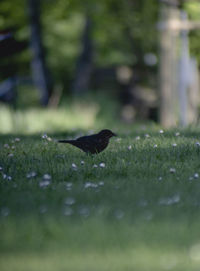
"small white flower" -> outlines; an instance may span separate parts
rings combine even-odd
[[[124,216],[124,212],[121,210],[116,210],[114,214],[117,219],[119,220],[123,218]]]
[[[148,204],[149,203],[145,200],[143,199],[139,201],[138,204],[138,205],[142,207],[146,207]]]
[[[36,177],[37,173],[33,171],[28,173],[27,173],[26,177],[28,178],[32,178]],[[44,178],[44,177],[43,176],[43,178]]]
[[[8,156],[9,157],[13,157],[15,155],[13,153],[9,153]]]
[[[66,190],[68,190],[68,191],[72,189],[72,185],[74,185],[70,182],[67,182],[66,185]]]
[[[76,201],[75,198],[71,197],[69,197],[65,199],[65,205],[71,205],[75,204]]]
[[[7,180],[11,181],[12,179],[12,177],[11,176],[7,176]]]
[[[178,145],[175,143],[173,143],[172,146],[175,147]]]
[[[80,206],[79,213],[80,215],[86,218],[90,215],[90,212],[89,208],[85,207],[86,206],[82,206],[81,208]]]
[[[47,139],[48,137],[46,133],[45,132],[42,136],[42,139]]]
[[[97,184],[100,186],[104,186],[104,182],[102,181],[101,181]]]
[[[177,132],[176,131],[175,136],[180,136],[180,134],[181,133]]]
[[[42,180],[44,181],[40,181],[39,186],[42,188],[44,188],[50,185],[50,181],[48,180]]]
[[[94,163],[93,168],[97,168],[99,167],[95,164]]]
[[[7,207],[2,207],[1,210],[1,215],[5,217],[9,215],[10,213],[10,209]]]
[[[43,176],[43,180],[51,180],[51,175],[49,174],[44,174]]]
[[[170,173],[175,173],[176,171],[176,169],[174,168],[170,168],[169,172],[170,170]]]
[[[156,143],[153,147],[156,148],[158,147]]]
[[[4,180],[8,177],[7,176],[4,172],[2,175],[2,176]]]
[[[47,207],[43,205],[39,207],[39,211],[41,214],[45,214],[47,211]]]
[[[168,205],[177,204],[180,200],[180,195],[178,194],[173,195],[175,196],[170,197],[162,198],[159,200],[159,204],[162,205]]]
[[[164,132],[162,129],[158,132],[161,134],[165,133]]]
[[[0,165],[0,171],[4,170],[3,169]]]
[[[80,162],[82,166],[83,164],[84,166],[85,162],[83,160]]]
[[[149,134],[145,134],[145,137],[148,138],[151,136]]]
[[[196,144],[199,148],[200,145],[200,142],[196,142]]]
[[[105,163],[101,162],[99,165],[99,167],[104,168],[105,168]]]
[[[71,207],[67,206],[68,207],[65,207],[64,211],[64,215],[67,216],[71,216],[73,213],[73,209]]]
[[[4,148],[10,148],[9,144],[4,144]]]
[[[161,176],[157,179],[160,181],[162,181],[163,178]]]
[[[19,142],[20,140],[20,138],[15,138],[15,142]]]
[[[128,147],[128,150],[131,150],[132,148],[132,146],[130,144]]]
[[[85,189],[90,188],[97,188],[98,186],[98,184],[90,182],[86,182],[84,185],[84,188],[87,188]]]
[[[199,178],[199,174],[197,173],[195,173],[194,176],[195,179]]]
[[[73,169],[77,169],[77,165],[75,163],[71,163],[73,164],[71,165]]]
[[[135,140],[136,138],[136,140],[140,140],[140,136],[136,136]]]

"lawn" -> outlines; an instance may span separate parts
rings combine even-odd
[[[118,133],[118,137],[112,139],[107,149],[98,155],[90,156],[69,145],[58,144],[55,140],[70,137],[75,137],[81,134],[88,134],[92,128],[96,131],[103,127],[103,122],[93,123],[91,114],[90,122],[85,124],[79,120],[74,124],[78,129],[66,126],[59,130],[59,125],[49,130],[46,136],[38,127],[26,133],[23,127],[15,132],[11,126],[1,131],[0,140],[0,233],[0,271],[41,271],[45,270],[60,271],[68,270],[79,271],[133,271],[159,271],[163,270],[198,271],[200,264],[200,143],[199,128],[164,130],[155,125],[124,125],[114,122],[108,126]],[[38,116],[38,122],[42,121],[44,115],[40,112]],[[23,123],[19,111],[17,122]],[[33,115],[26,114],[26,120]],[[6,111],[5,116],[12,114]]]

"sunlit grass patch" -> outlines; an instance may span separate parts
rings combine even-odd
[[[59,131],[64,131],[74,129],[91,129],[95,125],[97,114],[99,110],[98,105],[92,104],[88,106],[76,104],[73,107],[65,108],[62,107],[57,109],[35,108],[23,109],[15,110],[5,106],[0,106],[0,121],[1,125],[0,129],[0,133],[24,133],[28,134],[33,133],[45,131],[48,132]]]

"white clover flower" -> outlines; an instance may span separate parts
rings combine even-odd
[[[159,204],[162,205],[170,205],[177,204],[180,200],[180,195],[178,194],[173,195],[175,196],[170,197],[162,198],[159,200]]]
[[[148,201],[143,199],[139,201],[138,204],[138,205],[142,207],[146,207],[148,205]]]
[[[99,167],[104,168],[105,168],[105,163],[101,162],[99,165]]]
[[[4,144],[4,148],[10,148],[9,144]]]
[[[0,171],[4,170],[3,169],[0,165]]]
[[[132,146],[130,144],[128,147],[128,150],[131,150],[132,148]]]
[[[3,179],[6,179],[7,177],[7,176],[4,172],[2,175]]]
[[[140,136],[136,136],[135,140],[136,138],[136,140],[140,140]]]
[[[44,188],[50,185],[50,181],[48,180],[42,180],[44,181],[40,181],[39,186],[42,188]]]
[[[73,209],[71,207],[67,206],[66,206],[63,213],[64,213],[65,216],[71,216],[73,213]]]
[[[17,137],[16,139],[15,137],[15,142],[19,142],[20,140],[21,139]]]
[[[69,198],[66,198],[64,202],[66,206],[67,205],[71,205],[75,204],[76,201],[75,198],[71,197],[67,197]]]
[[[83,206],[79,208],[79,214],[84,217],[86,218],[90,215],[90,211],[88,207],[84,206]]]
[[[145,137],[148,138],[151,136],[149,134],[145,134]]]
[[[161,134],[165,133],[164,132],[162,129],[158,132]]]
[[[47,207],[43,205],[39,207],[39,212],[42,214],[46,213],[48,209],[47,208]]]
[[[27,173],[26,177],[28,178],[32,178],[36,177],[37,173],[34,171]]]
[[[71,163],[73,164],[71,165],[73,169],[77,170],[77,165],[75,163]]]
[[[174,168],[170,168],[169,172],[170,170],[170,173],[175,173],[176,171],[176,169]]]
[[[7,207],[2,207],[1,210],[1,215],[5,217],[9,215],[10,213],[10,209]]]
[[[158,147],[157,144],[153,144],[155,145],[152,147],[157,148]]]
[[[12,179],[12,177],[11,176],[7,176],[7,180],[11,181]]]
[[[178,145],[175,143],[173,143],[172,146],[175,147]]]
[[[98,165],[94,164],[93,167],[94,168],[98,168]]]
[[[194,176],[195,179],[199,178],[199,174],[197,173],[195,173]]]
[[[196,142],[196,144],[199,148],[200,145],[200,142]]]
[[[90,182],[86,182],[84,185],[84,188],[87,188],[85,189],[90,188],[97,188],[98,186],[98,184]]]
[[[80,162],[82,166],[83,164],[84,166],[85,162],[83,160]]]
[[[51,175],[49,174],[44,174],[43,176],[43,180],[51,180]]]
[[[177,132],[176,131],[175,136],[180,136],[180,134],[181,133]]]
[[[70,182],[67,182],[66,185],[66,190],[71,190],[72,189],[72,185],[74,185]]]
[[[42,136],[42,139],[47,139],[48,137],[46,133],[45,132]]]

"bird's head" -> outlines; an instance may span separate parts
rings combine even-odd
[[[110,130],[109,129],[106,129],[102,130],[97,134],[105,138],[109,138],[108,139],[114,136],[118,136]]]

